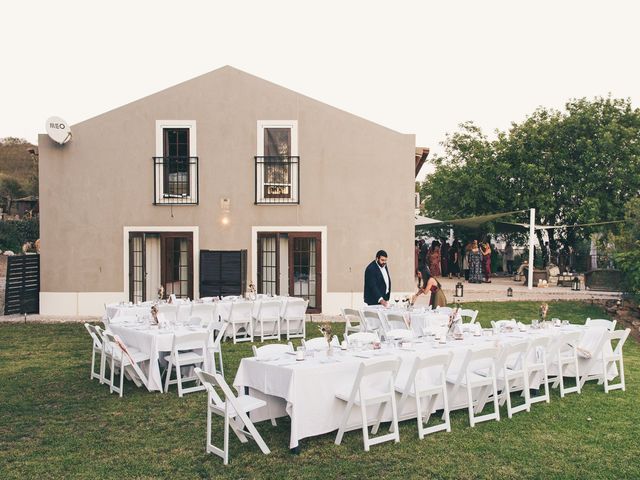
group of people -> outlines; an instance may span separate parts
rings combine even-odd
[[[388,254],[383,250],[379,250],[376,254],[376,259],[371,262],[365,269],[364,282],[364,302],[368,305],[377,305],[388,306],[391,293],[391,279],[387,265]],[[423,294],[429,295],[428,305],[432,307],[445,306],[447,302],[443,292],[439,283],[435,277],[430,274],[428,266],[420,272],[419,279],[418,290],[411,300],[412,304],[417,297]]]
[[[491,283],[491,260],[494,249],[488,240],[481,242],[477,240],[470,240],[464,248],[457,238],[450,245],[445,239],[441,241],[435,240],[429,245],[423,240],[416,241],[416,275],[420,278],[425,270],[429,271],[430,276],[437,277],[447,276],[461,278],[463,274],[465,279],[471,283]],[[506,259],[508,272],[512,274],[514,255],[513,246],[508,242],[504,254]]]

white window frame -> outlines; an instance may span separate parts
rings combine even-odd
[[[298,143],[298,120],[257,120],[257,151],[256,156],[260,157],[264,157],[264,132],[265,128],[289,128],[291,131],[291,156],[299,156]],[[290,202],[276,202],[270,203],[264,195],[264,174],[263,167],[259,166],[256,170],[256,175],[259,175],[260,181],[256,183],[256,198],[259,203],[267,205],[287,205],[296,204],[299,200],[298,183],[299,185],[299,160],[296,168],[291,168],[291,193]]]
[[[189,128],[189,153],[190,157],[197,157],[197,132],[195,120],[156,120],[156,157],[164,157],[164,145],[163,130],[166,128]],[[193,205],[198,197],[198,178],[197,171],[198,165],[190,163],[189,172],[190,193],[188,197],[182,197],[178,199],[186,205]],[[164,192],[164,169],[160,168],[156,173],[155,178],[156,183],[155,188],[155,204],[162,204],[167,201]],[[179,207],[182,203],[173,203],[171,204]],[[158,167],[154,163],[154,169]]]

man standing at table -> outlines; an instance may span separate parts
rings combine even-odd
[[[376,254],[376,259],[367,266],[364,277],[364,302],[368,305],[379,305],[388,306],[388,302],[390,297],[391,283],[389,272],[387,266],[387,253],[383,250],[379,250]]]

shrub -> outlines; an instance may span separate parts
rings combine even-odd
[[[38,216],[30,219],[14,220],[6,220],[0,221],[0,250],[11,250],[17,253],[21,253],[22,245],[26,242],[33,242],[39,238],[39,221]]]

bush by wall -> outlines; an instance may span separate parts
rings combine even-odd
[[[22,245],[26,242],[33,242],[39,238],[39,218],[35,217],[30,219],[14,220],[4,220],[0,221],[0,248],[2,251],[11,250],[15,253],[21,253]]]

